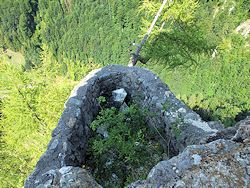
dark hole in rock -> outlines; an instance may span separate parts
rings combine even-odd
[[[235,121],[238,122],[245,119],[250,116],[250,109],[243,111],[237,114],[235,118]]]
[[[201,116],[202,120],[207,121],[212,121],[213,120],[212,116],[212,112],[206,109],[203,109],[197,106],[193,108],[194,111]]]
[[[234,117],[230,117],[224,118],[222,119],[222,123],[227,127],[233,126],[236,123],[247,118],[250,114],[249,110],[245,110],[245,111],[240,112]],[[197,106],[196,106],[193,108],[194,112],[195,112],[200,115],[201,119],[204,121],[217,121],[221,118],[218,116],[216,116],[212,113],[214,113],[212,110],[204,109]]]

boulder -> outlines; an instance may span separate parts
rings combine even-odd
[[[112,95],[114,102],[116,102],[120,104],[122,104],[124,102],[127,95],[127,91],[126,93],[125,89],[122,88],[112,91]]]

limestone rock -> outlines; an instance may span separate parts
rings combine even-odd
[[[157,164],[150,172],[147,179],[142,181],[138,181],[130,185],[129,188],[143,188],[156,187],[167,188],[172,187],[187,188],[191,187],[196,188],[203,188],[210,187],[214,188],[219,187],[227,188],[236,187],[248,188],[250,185],[250,175],[248,171],[250,163],[250,146],[228,140],[219,139],[204,145],[192,145],[187,147],[181,154],[166,161],[163,161]]]
[[[36,187],[39,188],[88,188],[101,188],[101,186],[91,177],[87,171],[81,168],[77,167],[68,166],[66,167],[62,167],[61,169],[57,170],[51,170],[43,174],[41,179],[43,179],[42,183],[37,185]]]
[[[239,127],[239,128],[236,133],[234,137],[231,139],[238,142],[243,142],[241,141],[248,142],[250,145],[250,118],[246,118],[246,119],[241,121],[238,123]]]
[[[91,177],[87,171],[81,168],[77,167],[64,167],[59,170],[59,171],[61,174],[60,182],[60,186],[58,187],[67,188],[101,188],[101,186]]]
[[[122,88],[112,91],[112,95],[114,102],[115,102],[121,105],[125,100],[125,99],[127,95],[127,93],[124,88]]]

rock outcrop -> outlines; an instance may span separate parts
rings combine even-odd
[[[133,188],[131,187],[141,188],[158,187],[165,188],[174,187],[183,188],[196,187],[194,188],[218,187],[229,188],[236,187],[238,188],[249,187],[250,179],[250,147],[247,147],[242,144],[228,140],[220,139],[203,145],[192,145],[187,147],[182,153],[175,157],[174,157],[167,161],[163,161],[157,164],[150,172],[147,179],[143,181],[138,181],[128,187]]]
[[[166,84],[162,83],[160,79],[148,70],[136,67],[125,67],[117,65],[112,65],[93,71],[87,76],[75,87],[65,105],[65,109],[61,117],[57,126],[52,134],[52,138],[45,153],[38,162],[34,171],[26,180],[25,187],[29,188],[38,187],[100,187],[86,170],[81,168],[85,163],[87,145],[90,134],[89,126],[96,116],[99,110],[99,105],[97,99],[100,96],[112,96],[112,91],[123,88],[127,94],[126,100],[132,101],[136,103],[142,108],[146,109],[155,114],[147,119],[148,126],[154,126],[164,128],[165,132],[165,137],[168,138],[167,143],[163,143],[168,150],[171,159],[161,162],[154,167],[149,174],[147,179],[133,183],[130,187],[200,187],[208,185],[215,187],[222,185],[229,188],[232,185],[246,187],[249,185],[249,142],[245,142],[248,138],[249,134],[242,135],[240,131],[236,132],[236,128],[225,129],[217,123],[211,122],[203,122],[199,115],[194,112],[175,97]],[[247,130],[250,130],[247,124]]]

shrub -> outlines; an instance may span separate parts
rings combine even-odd
[[[144,179],[151,168],[161,159],[161,154],[164,152],[161,146],[155,139],[155,131],[148,127],[146,121],[147,112],[139,109],[138,105],[132,104],[125,110],[121,111],[113,107],[109,108],[103,108],[95,120],[91,123],[91,128],[94,132],[94,135],[91,139],[89,145],[89,159],[86,166],[90,166],[94,176],[99,183],[105,187],[121,187],[139,179]],[[109,136],[105,138],[101,135],[96,133],[97,129],[101,129],[99,128],[107,130]]]

